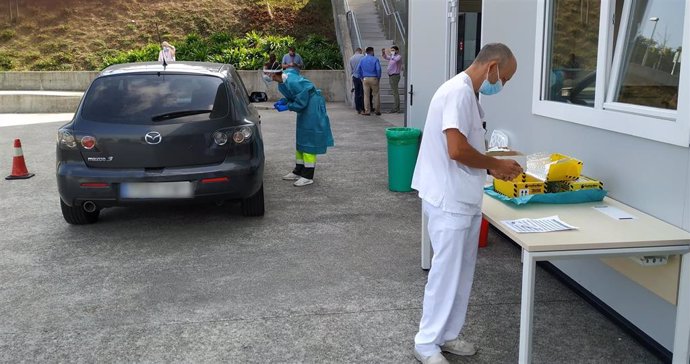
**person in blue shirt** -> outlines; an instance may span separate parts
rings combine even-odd
[[[366,56],[361,59],[357,68],[357,73],[362,80],[364,92],[364,102],[365,110],[362,115],[369,115],[374,109],[376,115],[381,115],[380,108],[379,84],[381,76],[381,67],[379,59],[375,56],[373,47],[366,47]],[[372,108],[372,97],[374,104]]]
[[[277,82],[279,91],[283,94],[284,98],[275,103],[274,107],[279,111],[291,110],[297,113],[296,124],[296,164],[293,171],[282,177],[282,179],[294,181],[293,185],[297,187],[305,186],[313,183],[317,155],[326,153],[328,147],[333,146],[334,142],[330,126],[330,121],[326,109],[325,100],[321,94],[321,90],[316,88],[314,84],[306,78],[300,75],[297,70],[290,68],[283,71],[264,69],[264,80]]]
[[[289,69],[296,69],[299,73],[304,67],[303,60],[301,56],[295,52],[295,47],[288,47],[288,53],[283,56],[282,61],[282,67],[284,70]]]
[[[355,107],[358,114],[362,114],[366,110],[364,109],[363,86],[362,81],[357,73],[358,66],[360,61],[364,56],[361,48],[357,48],[352,56],[349,61],[350,70],[352,75],[352,80],[353,84]]]

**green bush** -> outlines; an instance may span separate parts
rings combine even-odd
[[[103,68],[115,64],[134,62],[153,61],[158,59],[159,46],[156,44],[148,44],[145,48],[137,50],[132,50],[124,52],[116,52],[115,55],[105,55],[103,58]]]
[[[7,71],[12,69],[13,67],[13,63],[11,58],[7,55],[3,53],[0,53],[0,71]]]
[[[287,51],[289,46],[294,46],[304,60],[306,69],[342,69],[342,56],[336,43],[332,42],[321,36],[313,35],[299,42],[290,36],[267,35],[252,31],[241,37],[234,37],[227,33],[220,32],[204,37],[196,33],[189,34],[184,40],[176,45],[176,60],[181,61],[204,61],[233,64],[239,70],[252,70],[262,68],[270,53],[274,53],[279,61]],[[159,44],[149,44],[144,49],[124,51],[117,51],[103,55],[103,67],[119,63],[147,61],[156,61],[158,56]]]
[[[5,29],[1,31],[0,32],[0,41],[7,41],[14,37],[16,34],[16,32],[12,29]]]

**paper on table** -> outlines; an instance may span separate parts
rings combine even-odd
[[[514,231],[520,233],[526,233],[549,232],[577,229],[577,227],[568,224],[563,221],[556,215],[537,219],[532,219],[526,218],[514,220],[504,220],[501,222]]]
[[[635,219],[634,216],[618,208],[612,206],[606,205],[599,205],[592,208],[607,215],[612,218],[619,220],[626,220]]]

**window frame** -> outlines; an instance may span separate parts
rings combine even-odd
[[[688,148],[690,144],[690,71],[681,68],[679,79],[678,101],[677,110],[670,110],[617,102],[607,102],[607,95],[615,89],[614,78],[618,77],[622,51],[620,46],[614,55],[614,45],[618,40],[613,38],[616,0],[601,0],[595,88],[595,98],[593,107],[563,103],[563,102],[545,100],[547,73],[549,69],[548,55],[552,24],[550,16],[554,0],[537,0],[537,25],[535,35],[535,58],[532,107],[532,114],[633,136]],[[690,0],[685,0],[684,22],[682,48],[690,50]],[[626,10],[629,14],[631,0],[625,0],[621,22],[627,18]],[[690,65],[690,55],[688,51],[681,53],[680,63]],[[618,35],[619,40],[624,38],[628,30],[621,28]]]

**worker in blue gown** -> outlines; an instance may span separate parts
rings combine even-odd
[[[301,75],[298,70],[294,69],[279,70],[275,69],[264,69],[263,79],[267,82],[274,81],[278,83],[278,90],[283,94],[284,98],[275,103],[274,107],[279,111],[293,111],[297,113],[296,124],[296,151],[295,155],[296,163],[294,170],[281,178],[285,180],[294,181],[293,185],[299,187],[305,186],[313,183],[317,154],[326,154],[327,148],[335,145],[331,130],[329,118],[326,109],[325,100],[318,88],[310,81]]]

